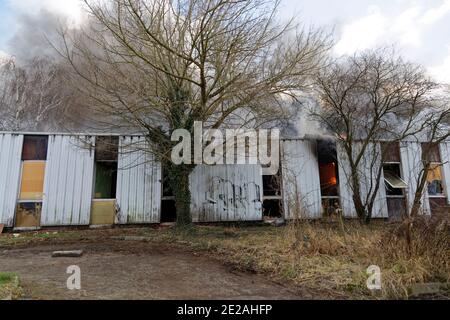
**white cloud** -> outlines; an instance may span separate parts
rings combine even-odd
[[[444,83],[449,83],[450,85],[450,45],[448,45],[447,50],[448,50],[448,54],[441,64],[434,66],[433,66],[428,69],[431,76],[435,78],[438,81]]]
[[[397,44],[406,48],[411,47],[416,48],[422,45],[427,34],[432,26],[450,14],[450,0],[443,0],[440,5],[433,7],[415,6],[411,6],[398,14],[389,10],[383,11],[377,6],[370,7],[366,16],[350,22],[344,25],[342,29],[342,35],[336,46],[335,51],[338,55],[349,54],[378,46]]]
[[[441,6],[427,10],[420,21],[422,23],[427,24],[431,24],[436,22],[443,18],[449,13],[450,13],[450,0],[445,0],[442,4]]]
[[[368,15],[344,26],[342,30],[342,36],[335,48],[336,53],[340,55],[353,53],[357,51],[368,49],[376,45],[382,37],[386,28],[388,21],[381,13],[379,7],[371,7]]]

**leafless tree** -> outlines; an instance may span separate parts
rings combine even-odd
[[[291,22],[281,23],[277,17],[278,1],[268,0],[240,1],[230,0],[118,0],[104,1],[86,0],[90,20],[89,27],[74,35],[62,31],[63,45],[59,50],[74,69],[73,82],[83,94],[89,98],[89,114],[102,115],[99,122],[105,128],[138,132],[146,136],[150,146],[149,151],[158,156],[168,174],[170,185],[174,191],[177,213],[177,221],[180,225],[191,224],[190,204],[189,175],[195,166],[187,164],[177,166],[171,162],[170,152],[174,144],[171,140],[171,133],[176,129],[186,129],[192,132],[194,121],[202,121],[208,128],[222,128],[235,122],[255,125],[263,119],[278,117],[282,112],[285,97],[295,97],[297,92],[308,87],[313,73],[322,66],[322,59],[331,45],[321,31],[302,29]]]
[[[32,131],[55,128],[56,122],[64,108],[68,105],[69,93],[64,86],[63,77],[64,72],[61,66],[44,58],[35,58],[23,65],[17,65],[14,59],[10,59],[2,63],[0,67],[0,130],[11,130],[15,131],[26,130]]]
[[[394,141],[400,141],[409,136],[414,136],[421,132],[428,126],[428,122],[423,120],[423,111],[434,103],[433,93],[437,87],[436,83],[429,79],[421,66],[406,62],[389,50],[383,49],[357,54],[351,57],[347,57],[334,62],[331,66],[318,75],[316,85],[320,106],[319,110],[314,113],[314,117],[324,124],[327,130],[335,136],[348,161],[349,172],[346,173],[352,193],[352,198],[358,217],[367,223],[371,220],[375,203],[380,187],[384,187],[381,177],[383,168],[381,162],[385,152],[378,142],[385,140]]]

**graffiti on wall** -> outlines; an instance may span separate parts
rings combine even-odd
[[[233,215],[238,216],[245,216],[248,211],[251,210],[258,212],[262,210],[261,187],[254,182],[247,182],[240,184],[233,183],[232,181],[216,176],[211,178],[208,187],[203,205],[204,214],[215,212],[217,214],[221,216],[225,215],[229,217]]]

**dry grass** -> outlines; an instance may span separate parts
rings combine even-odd
[[[0,237],[0,248],[12,245],[28,245],[50,241],[54,242],[75,241],[95,241],[119,235],[133,235],[144,236],[148,241],[183,247],[195,251],[201,251],[223,262],[241,270],[265,273],[276,279],[289,282],[296,286],[326,293],[326,297],[359,299],[376,298],[406,299],[410,297],[412,284],[432,282],[450,283],[450,224],[447,217],[416,221],[412,230],[413,243],[410,250],[406,244],[402,225],[376,221],[366,227],[355,221],[345,221],[343,226],[337,222],[313,222],[299,221],[280,228],[268,226],[241,225],[213,226],[198,226],[188,230],[140,228],[120,228],[108,230],[94,230],[23,234],[18,238],[10,237]],[[366,270],[369,265],[378,265],[382,270],[382,291],[370,292],[366,286],[367,277]]]
[[[375,298],[405,299],[411,297],[411,285],[419,283],[437,282],[450,283],[450,242],[448,225],[427,220],[416,224],[413,230],[413,252],[408,251],[404,238],[398,233],[399,225],[376,222],[368,226],[364,226],[354,221],[346,221],[343,229],[339,223],[305,222],[293,223],[284,228],[251,228],[229,227],[224,229],[204,228],[197,228],[195,232],[188,234],[174,234],[171,241],[188,244],[195,249],[207,250],[223,261],[243,270],[267,273],[276,278],[291,281],[296,285],[333,293],[335,297],[360,299]],[[372,265],[380,266],[382,274],[382,290],[374,293],[367,289],[366,283],[368,276],[365,270]]]

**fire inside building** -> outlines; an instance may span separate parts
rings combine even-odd
[[[156,158],[146,151],[146,139],[140,136],[77,134],[33,134],[0,132],[0,223],[9,228],[28,229],[56,226],[92,226],[122,224],[149,224],[176,221],[176,212],[173,194],[166,183],[165,172]],[[277,174],[264,177],[261,165],[198,165],[190,176],[192,194],[191,205],[194,222],[213,222],[258,221],[273,217],[315,219],[337,215],[349,218],[356,218],[349,181],[349,166],[345,154],[333,140],[323,140],[300,138],[286,138],[281,141],[281,165]],[[430,160],[431,166],[427,178],[427,185],[422,203],[422,213],[431,214],[449,207],[450,173],[450,141],[430,149],[421,142],[403,141],[399,143],[379,142],[387,151],[377,165],[382,166],[382,185],[376,195],[373,213],[373,218],[398,218],[405,214],[412,204],[424,159]],[[361,169],[365,183],[369,184],[373,169],[373,165]]]

